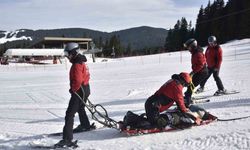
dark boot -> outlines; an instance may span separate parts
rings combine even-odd
[[[74,148],[78,147],[77,142],[78,141],[71,142],[73,141],[69,140],[64,139],[60,141],[53,146],[56,148],[70,147]]]
[[[96,129],[96,127],[94,123],[93,123],[88,127],[83,127],[82,125],[78,125],[74,130],[73,128],[73,133],[84,132]]]
[[[226,94],[226,90],[224,89],[222,90],[217,90],[214,94],[214,96],[219,96],[225,94]]]
[[[204,117],[203,115],[202,120],[214,120],[219,119],[215,116],[210,114],[211,113],[205,112]]]

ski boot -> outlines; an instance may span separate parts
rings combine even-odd
[[[70,148],[68,147],[73,148],[77,148],[78,147],[77,142],[77,140],[72,142],[73,141],[69,140],[64,139],[60,141],[54,145],[54,148],[65,148],[67,147]]]
[[[226,94],[226,90],[224,89],[222,90],[217,90],[214,94],[214,96],[218,96]]]
[[[200,87],[194,92],[197,94],[202,93],[204,91],[204,87]]]
[[[213,115],[208,112],[205,112],[205,113],[202,118],[202,120],[217,120],[218,118],[217,117]]]
[[[83,125],[78,125],[74,130],[73,128],[73,133],[76,133],[90,131],[96,129],[96,127],[94,123],[93,123],[88,127],[87,128],[82,126]]]

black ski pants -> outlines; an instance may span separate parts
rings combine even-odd
[[[167,104],[172,103],[172,100],[163,95],[154,95],[150,96],[146,101],[145,104],[145,108],[147,119],[151,124],[152,125],[157,125],[157,120],[158,120],[160,116],[159,107],[162,105],[169,105]]]
[[[146,100],[145,105],[145,109],[147,118],[149,122],[153,125],[155,125],[157,122],[157,120],[159,116],[159,111],[157,107],[157,102],[158,96],[154,95],[151,96]]]
[[[219,70],[214,70],[214,68],[208,68],[208,75],[205,80],[201,82],[201,84],[200,85],[203,89],[207,81],[211,75],[212,73],[214,78],[214,79],[216,83],[218,89],[220,90],[224,90],[224,87],[221,80],[219,76]]]
[[[192,77],[192,82],[195,87],[197,87],[201,82],[205,80],[208,75],[208,69],[205,65],[204,68],[199,72],[195,73]],[[193,92],[190,85],[189,87],[188,85],[187,91],[185,93],[185,98],[187,101],[191,101],[191,97]]]
[[[84,127],[88,128],[90,125],[90,123],[87,115],[85,110],[85,106],[82,101],[76,94],[72,93],[66,113],[65,120],[65,124],[63,130],[63,139],[68,140],[72,140],[73,138],[73,133],[74,117],[76,113],[77,112],[78,112],[81,125]],[[77,94],[83,98],[85,102],[90,94],[90,89],[89,85],[85,85],[84,87],[82,84],[82,89],[77,90]]]

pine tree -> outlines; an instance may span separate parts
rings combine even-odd
[[[183,45],[184,42],[188,39],[194,36],[194,28],[193,30],[191,21],[188,25],[186,18],[185,20],[184,16],[181,20],[178,20],[174,27],[174,29],[170,29],[168,33],[168,35],[166,39],[165,44],[164,46],[167,52],[178,51],[180,51],[182,49]],[[155,50],[153,53],[156,53]],[[151,53],[153,52],[149,52]]]
[[[198,16],[196,21],[195,36],[196,40],[200,43],[201,39],[203,39],[204,35],[202,34],[204,33],[206,29],[204,21],[206,20],[205,17],[205,12],[203,6],[204,5],[202,5],[199,11]]]

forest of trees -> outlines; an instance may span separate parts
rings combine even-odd
[[[102,37],[99,37],[99,39],[94,39],[94,43],[96,44],[96,47],[101,49],[104,51],[101,53],[97,54],[98,56],[111,57],[123,57],[139,55],[146,55],[159,53],[164,51],[163,46],[161,45],[158,47],[146,47],[141,49],[133,50],[130,43],[125,46],[122,43],[119,35],[113,35],[109,38],[108,38],[104,41]]]
[[[212,35],[217,37],[219,43],[224,43],[231,40],[237,39],[250,38],[250,0],[228,0],[226,6],[224,0],[215,0],[212,4],[210,0],[206,7],[201,6],[197,17],[195,29],[191,27],[191,23],[187,24],[186,18],[179,19],[174,27],[175,28],[170,30],[168,37],[166,39],[165,48],[169,51],[177,51],[182,49],[182,43],[190,38],[195,38],[201,46],[205,46],[207,43],[207,38]]]
[[[18,32],[26,35],[18,35],[32,37],[33,41],[27,41],[27,40],[7,42],[0,45],[0,56],[9,48],[24,48],[29,47],[31,43],[40,38],[46,36],[59,36],[63,35],[63,37],[89,37],[93,39],[96,46],[103,49],[103,53],[97,55],[107,57],[118,57],[140,55],[154,54],[162,52],[166,52],[179,51],[183,49],[183,43],[190,38],[195,38],[201,46],[205,46],[207,43],[207,38],[212,35],[216,36],[219,43],[224,43],[231,40],[237,39],[250,38],[250,0],[228,0],[226,4],[224,0],[213,0],[213,2],[209,1],[206,7],[201,6],[197,16],[196,24],[194,26],[191,21],[187,21],[185,17],[178,20],[173,29],[167,30],[159,28],[143,27],[134,28],[115,32],[108,33],[77,28],[69,29],[43,30],[31,31],[33,30],[27,30],[24,32]]]

